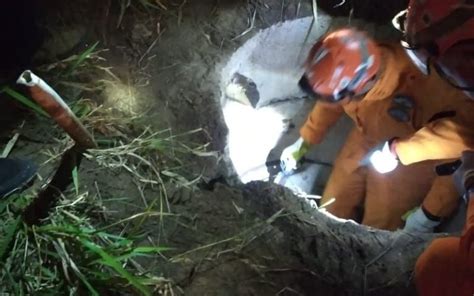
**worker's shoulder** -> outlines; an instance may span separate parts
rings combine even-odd
[[[413,74],[418,73],[418,70],[411,60],[407,53],[405,48],[401,44],[398,40],[391,41],[379,42],[377,44],[380,50],[380,53],[385,65],[384,72],[389,72],[391,76],[394,74],[393,71],[398,72],[404,75],[407,74]]]
[[[417,73],[417,70],[412,63],[399,42],[380,42],[378,43],[382,60],[382,66],[376,83],[369,93],[366,96],[366,98],[377,99],[386,98],[391,96],[397,92],[400,88],[400,83],[407,80],[405,78]]]
[[[396,56],[400,56],[404,59],[409,59],[406,55],[405,50],[401,44],[400,41],[396,40],[391,40],[393,41],[381,41],[377,42],[378,47],[382,52],[382,56],[385,52],[387,54],[391,54]]]

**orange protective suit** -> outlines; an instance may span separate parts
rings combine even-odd
[[[310,144],[320,144],[329,129],[345,112],[352,118],[356,125],[335,162],[334,168],[323,195],[323,204],[333,197],[337,200],[328,207],[328,211],[341,218],[361,220],[363,224],[379,228],[393,230],[403,225],[402,217],[404,213],[421,204],[432,214],[439,217],[447,217],[456,207],[459,199],[451,177],[436,177],[433,166],[439,161],[459,157],[464,150],[474,148],[474,101],[469,100],[464,94],[451,86],[434,72],[429,75],[423,75],[412,63],[399,43],[380,44],[383,63],[381,72],[375,85],[362,99],[354,99],[344,104],[332,104],[317,102],[306,122],[300,131],[301,137]],[[403,166],[399,166],[395,171],[382,175],[359,163],[376,145],[397,137],[396,152]],[[402,122],[396,120],[387,112],[393,104],[393,99],[401,95],[411,98],[414,104],[408,121]]]
[[[469,243],[465,245],[461,245],[461,240],[465,239],[469,240],[469,235],[474,235],[474,197],[472,195],[468,210],[468,215],[465,234],[462,239],[454,237],[435,239],[419,258],[415,267],[415,280],[418,292],[420,296],[449,296],[453,295],[460,296],[470,296],[474,295],[474,247]]]

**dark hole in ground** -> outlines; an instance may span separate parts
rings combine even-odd
[[[40,48],[42,37],[38,25],[39,12],[38,1],[30,0],[21,0],[17,1],[5,1],[0,10],[0,28],[2,43],[0,50],[0,88],[14,84],[17,78],[24,69],[32,66],[33,55]],[[5,132],[7,132],[24,117],[24,109],[11,101],[4,91],[0,95],[0,136],[6,137]]]

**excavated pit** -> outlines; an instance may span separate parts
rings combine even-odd
[[[298,130],[314,104],[312,100],[305,98],[304,93],[299,89],[298,82],[303,73],[304,60],[315,41],[328,30],[331,23],[331,17],[321,14],[316,22],[312,23],[312,17],[302,18],[276,24],[255,34],[234,52],[221,71],[221,104],[228,129],[228,153],[236,172],[244,183],[257,180],[273,180],[279,174],[279,157],[283,149],[298,138]],[[352,125],[349,120],[344,119],[334,128],[323,144],[315,147],[307,157],[315,162],[303,165],[301,170],[287,178],[277,178],[277,182],[296,191],[310,194],[320,193],[326,181],[334,159]]]
[[[312,22],[312,17],[300,18],[284,22],[279,22],[255,34],[236,50],[227,61],[220,72],[221,105],[228,132],[227,152],[233,168],[243,183],[254,181],[270,181],[288,188],[298,195],[318,196],[322,193],[331,171],[333,163],[349,132],[354,125],[348,117],[343,117],[330,131],[321,144],[312,147],[300,169],[289,176],[281,173],[279,158],[283,149],[294,142],[299,136],[299,129],[306,119],[315,102],[307,98],[298,86],[298,82],[304,71],[303,66],[306,57],[311,47],[319,37],[334,27],[347,25],[345,19],[335,19],[321,12],[316,22]],[[460,232],[464,224],[466,207],[461,204],[457,213],[440,227],[439,232]],[[355,25],[365,29],[378,38],[393,38],[393,33],[382,28],[374,28],[369,24],[360,22]]]

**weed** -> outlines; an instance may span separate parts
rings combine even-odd
[[[88,187],[85,180],[80,180],[80,173],[77,167],[72,170],[73,189],[64,193],[60,204],[55,207],[52,214],[39,226],[28,227],[19,218],[23,208],[31,202],[32,195],[15,196],[0,202],[0,234],[0,258],[4,259],[0,269],[0,293],[25,294],[58,293],[67,290],[70,294],[81,293],[100,295],[110,293],[128,293],[146,295],[152,294],[156,289],[167,290],[171,289],[170,283],[165,279],[154,275],[139,264],[137,259],[144,257],[154,260],[169,248],[144,243],[146,225],[150,219],[159,218],[160,229],[164,229],[164,219],[168,216],[173,216],[168,200],[164,178],[181,186],[192,187],[200,178],[190,180],[178,170],[181,164],[179,159],[191,154],[202,156],[214,156],[214,153],[206,152],[208,146],[186,141],[187,136],[197,135],[204,132],[201,128],[174,136],[169,129],[157,132],[145,127],[136,137],[126,136],[134,132],[128,125],[133,125],[133,119],[129,122],[118,117],[116,123],[113,118],[109,121],[105,121],[110,129],[114,128],[123,132],[106,138],[106,148],[89,150],[84,156],[98,166],[113,171],[117,170],[126,171],[138,184],[158,190],[158,197],[134,214],[111,222],[96,214],[109,211],[102,204],[99,187],[95,196],[87,192],[81,192],[81,188]],[[106,115],[95,109],[83,117],[91,128],[98,123],[103,124]],[[50,155],[55,161],[67,142],[58,141],[58,151],[50,151]]]
[[[11,208],[20,208],[20,203],[26,203],[32,197],[24,196],[16,196],[8,201],[8,206],[2,202],[3,211],[0,215],[3,222],[2,229],[3,234],[0,243],[0,254],[4,260],[0,270],[1,293],[11,293],[15,295],[15,291],[23,291],[27,294],[35,294],[49,291],[50,287],[58,287],[67,288],[70,292],[86,289],[92,295],[100,295],[102,291],[109,291],[132,290],[143,295],[150,295],[153,288],[166,284],[166,280],[156,278],[136,267],[135,258],[153,256],[169,249],[163,247],[139,246],[136,242],[141,237],[139,232],[125,236],[115,234],[96,228],[91,220],[86,214],[95,207],[86,193],[72,200],[64,199],[62,203],[42,226],[30,228],[22,223],[18,215]],[[121,223],[114,223],[115,227]]]
[[[72,178],[75,191],[78,196],[79,194],[79,183],[78,170],[77,166],[73,168],[72,174]]]
[[[99,42],[96,42],[82,53],[75,58],[69,67],[65,75],[68,76],[69,76],[75,72],[79,66],[81,66],[91,55],[95,50]]]

